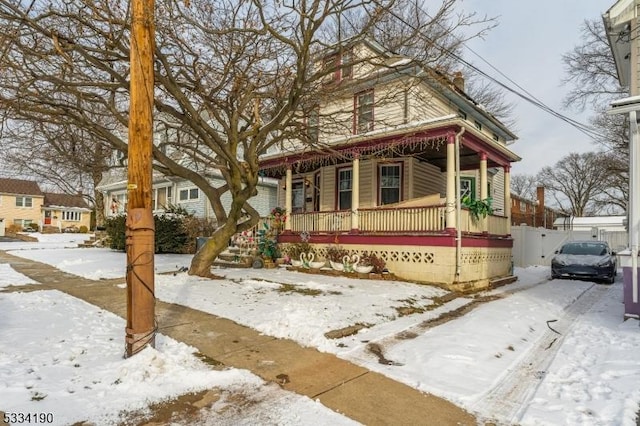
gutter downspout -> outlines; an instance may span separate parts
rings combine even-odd
[[[633,303],[638,303],[638,274],[637,270],[638,264],[638,249],[639,243],[638,239],[639,225],[638,220],[640,205],[640,197],[633,190],[629,190],[629,226],[632,275],[632,299]],[[636,184],[638,184],[640,175],[639,154],[638,140],[640,136],[639,131],[636,111],[632,110],[629,114],[630,122],[630,160],[630,180],[631,182],[630,189],[634,189]]]
[[[465,127],[461,127],[461,130],[455,135],[455,163],[456,185],[456,264],[455,281],[459,281],[461,270],[461,218],[460,179],[460,141],[462,136],[465,132]]]

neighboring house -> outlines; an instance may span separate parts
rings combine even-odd
[[[197,217],[215,220],[215,215],[209,201],[199,188],[189,181],[182,178],[164,176],[158,172],[154,172],[152,185],[153,191],[153,211],[157,213],[165,211],[169,206],[180,206]],[[114,168],[103,174],[103,178],[96,189],[104,194],[105,204],[105,217],[112,216],[125,213],[127,208],[126,169],[122,168]],[[277,204],[277,180],[262,177],[257,186],[258,194],[249,200],[249,204],[258,211],[261,216],[267,216]],[[214,187],[221,187],[225,182],[221,176],[213,174],[208,178]],[[220,197],[224,208],[228,211],[231,204],[231,194],[227,192]]]
[[[23,228],[32,223],[36,223],[41,228],[42,207],[44,202],[44,194],[35,181],[7,178],[0,178],[0,218],[4,224],[5,229],[12,225],[16,225]]]
[[[82,195],[61,194],[57,193],[44,193],[44,202],[42,206],[42,229],[44,233],[49,228],[54,228],[59,231],[70,230],[78,231],[82,226],[89,230],[91,222],[91,214],[92,210],[86,202]]]
[[[622,87],[628,87],[630,97],[614,102],[610,114],[622,114],[629,118],[629,150],[630,162],[629,173],[628,230],[629,250],[618,253],[623,271],[625,317],[640,318],[640,292],[638,258],[640,247],[640,130],[639,122],[640,114],[640,79],[638,73],[640,66],[640,13],[640,0],[617,0],[603,16],[604,26],[613,55],[616,67],[618,79]]]
[[[525,225],[535,227],[541,227],[549,229],[554,229],[554,224],[557,219],[566,215],[558,210],[545,206],[544,187],[536,187],[536,200],[528,199],[511,193],[511,225]]]
[[[330,52],[318,63],[329,72],[324,84],[330,95],[307,116],[307,139],[315,142],[316,149],[293,141],[286,152],[271,154],[260,159],[263,174],[280,180],[280,205],[285,207],[289,218],[279,239],[280,243],[294,243],[306,238],[322,256],[330,245],[337,244],[355,253],[373,253],[384,259],[389,270],[402,278],[464,289],[483,287],[498,279],[511,276],[510,207],[510,164],[521,159],[507,147],[517,136],[464,92],[464,80],[459,73],[452,78],[387,51],[375,41],[366,39],[348,43]],[[493,199],[494,214],[475,222],[466,208],[460,208],[460,199],[465,195],[474,200]]]
[[[0,217],[3,221],[5,230],[12,224],[24,228],[33,223],[37,224],[39,229],[44,231],[48,228],[60,232],[66,228],[86,226],[89,230],[91,209],[80,195],[74,195],[50,193],[43,193],[36,182],[27,180],[4,178],[0,178]]]

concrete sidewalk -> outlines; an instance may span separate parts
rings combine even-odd
[[[279,383],[283,388],[319,401],[331,409],[366,425],[477,425],[474,416],[446,400],[427,394],[330,354],[303,347],[293,341],[265,336],[252,329],[238,324],[232,321],[183,306],[156,301],[156,311],[159,327],[159,332],[196,348],[205,356],[226,366],[250,370],[265,380]],[[121,316],[126,317],[126,292],[117,285],[123,283],[125,279],[94,281],[63,272],[49,265],[10,255],[0,250],[0,263],[9,263],[12,268],[49,288],[59,290]]]

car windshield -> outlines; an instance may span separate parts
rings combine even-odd
[[[607,250],[606,246],[602,244],[590,243],[570,243],[565,245],[564,245],[560,251],[560,253],[564,254],[579,255],[599,255],[599,256],[607,254]]]

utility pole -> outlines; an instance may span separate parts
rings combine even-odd
[[[132,30],[130,52],[130,104],[128,152],[128,203],[126,225],[126,240],[127,266],[126,270],[127,302],[126,357],[134,355],[149,345],[155,347],[155,307],[154,274],[155,232],[152,210],[152,163],[154,80],[153,64],[155,29],[154,0],[132,0]]]

